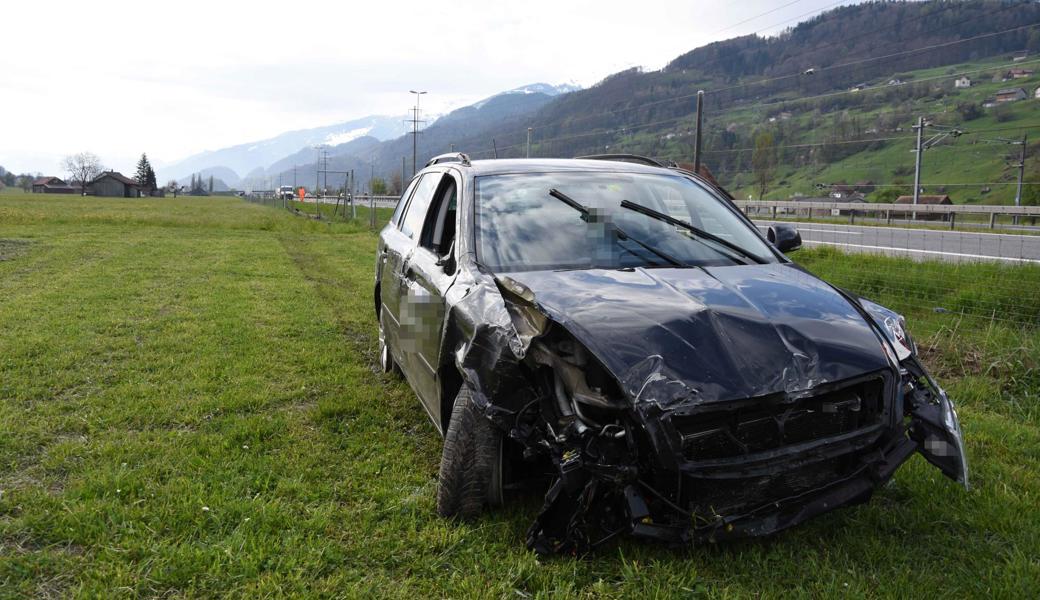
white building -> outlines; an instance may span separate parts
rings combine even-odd
[[[965,76],[961,76],[960,78],[956,79],[954,83],[956,88],[970,88],[972,83],[970,79]]]

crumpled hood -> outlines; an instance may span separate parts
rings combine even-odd
[[[796,394],[827,382],[839,381],[889,366],[877,335],[850,302],[826,283],[790,264],[758,265],[674,269],[594,270],[510,273],[508,277],[530,288],[536,304],[588,348],[618,379],[627,395],[636,402],[713,402],[756,397],[781,392]]]

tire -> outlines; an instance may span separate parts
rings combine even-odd
[[[379,334],[379,358],[380,368],[382,373],[400,375],[400,368],[394,360],[388,344],[387,344],[381,324],[380,323]]]
[[[502,435],[474,405],[471,390],[463,384],[456,398],[445,439],[440,469],[437,510],[442,517],[448,518],[471,519],[482,513],[486,505],[496,506],[502,504]]]

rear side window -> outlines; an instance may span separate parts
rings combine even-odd
[[[395,225],[399,225],[401,216],[407,204],[409,198],[416,185],[419,180],[418,178],[413,178],[410,182],[399,200],[395,209],[391,222]]]
[[[406,235],[414,239],[418,237],[425,221],[426,215],[442,177],[442,173],[436,172],[423,175],[413,193],[400,224],[401,231]]]

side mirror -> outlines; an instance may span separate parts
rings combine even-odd
[[[790,252],[801,248],[802,244],[802,240],[797,228],[792,225],[778,223],[769,227],[767,231],[767,239],[771,243],[779,250],[784,253]]]
[[[455,244],[453,240],[447,251],[444,255],[438,258],[436,265],[441,268],[446,274],[450,275],[454,274],[456,267],[456,263],[454,255],[454,248]]]

